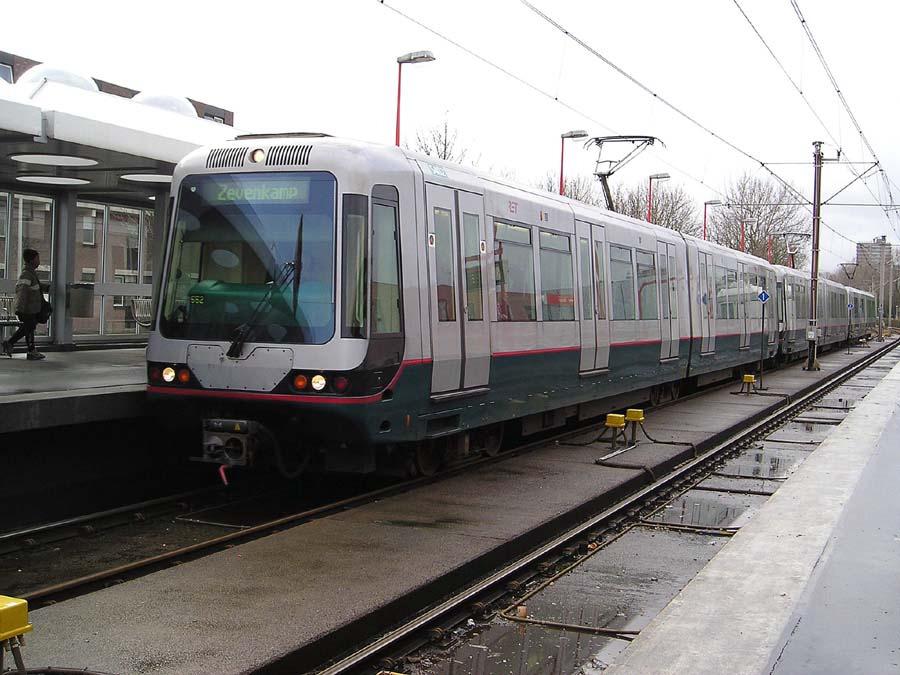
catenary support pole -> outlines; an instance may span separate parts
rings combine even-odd
[[[819,259],[820,236],[821,196],[821,177],[823,157],[821,140],[813,142],[814,150],[814,168],[812,253],[810,279],[810,293],[809,322],[807,332],[808,350],[806,370],[818,370],[817,353],[817,283]]]

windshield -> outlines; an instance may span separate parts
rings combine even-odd
[[[214,174],[190,176],[182,181],[175,221],[171,260],[163,293],[164,304],[160,324],[161,333],[170,338],[233,340],[238,329],[250,329],[249,342],[324,344],[334,334],[334,282],[335,178],[324,172]]]

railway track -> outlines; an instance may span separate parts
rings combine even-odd
[[[287,495],[291,489],[283,484],[274,493],[270,485],[254,489],[252,485],[235,494],[219,486],[196,489],[0,534],[0,572],[16,573],[12,586],[4,589],[28,600],[33,609],[189,560],[305,522],[364,505],[376,500],[433,483],[490,463],[497,462],[584,434],[585,430],[596,427],[597,420],[590,420],[562,430],[534,437],[503,450],[495,456],[484,456],[461,461],[445,468],[436,475],[391,482],[334,501],[319,499],[296,510],[289,507],[294,495],[287,496],[288,508],[279,498],[279,490]],[[135,557],[113,565],[106,563],[85,573],[73,573],[73,560],[94,555],[101,549],[104,562],[115,557],[117,547],[131,551],[139,546],[134,540],[146,541],[148,546],[163,546],[167,550]],[[716,389],[731,386],[733,382],[725,381],[652,407],[659,409],[687,401]],[[170,546],[163,542],[165,538],[198,539],[188,544]],[[40,559],[43,551],[62,563],[44,565]],[[167,524],[194,526],[192,530],[173,533]],[[97,536],[112,536],[112,541],[97,545]],[[22,575],[40,579],[39,583],[18,580]],[[8,560],[18,554],[25,559]],[[93,567],[89,561],[81,567]]]
[[[668,504],[716,473],[725,460],[740,453],[757,441],[797,418],[831,391],[861,372],[898,345],[892,342],[874,351],[857,363],[836,372],[800,396],[786,398],[783,406],[708,447],[701,448],[695,457],[591,518],[576,525],[525,555],[516,559],[499,569],[483,570],[483,576],[431,607],[331,663],[321,665],[316,672],[326,675],[384,670],[400,667],[407,655],[448,639],[456,627],[497,614],[507,619],[530,623],[527,617],[518,616],[516,610],[532,596],[635,526],[668,527],[666,523],[654,523],[650,519]],[[596,627],[594,632],[627,641],[634,637],[635,631]],[[736,530],[731,527],[704,527],[696,529],[719,536],[730,536]],[[533,621],[542,625],[564,629],[586,629],[584,627],[544,621]]]
[[[93,591],[99,588],[189,560],[305,522],[364,505],[376,500],[424,486],[489,463],[501,461],[556,442],[562,442],[583,435],[587,429],[596,427],[596,420],[534,439],[504,450],[495,457],[483,457],[461,462],[434,476],[422,477],[391,483],[335,501],[325,500],[310,506],[284,513],[284,507],[273,509],[283,511],[276,517],[266,517],[265,509],[247,509],[254,515],[234,518],[244,504],[252,504],[264,499],[271,499],[271,495],[246,493],[231,498],[220,488],[205,488],[33,527],[0,535],[0,567],[5,556],[26,550],[39,554],[41,549],[64,546],[66,541],[82,541],[124,525],[136,526],[175,515],[174,523],[198,525],[195,541],[186,545],[176,545],[159,552],[72,576],[69,565],[65,565],[62,573],[31,571],[45,578],[61,575],[52,583],[33,584],[20,593],[34,608]],[[657,409],[679,404],[715,389],[732,386],[734,382],[725,382],[658,405]],[[216,513],[231,508],[233,517],[217,518]],[[105,548],[116,549],[114,541]],[[206,499],[205,505],[196,501]],[[60,557],[58,548],[53,552]]]

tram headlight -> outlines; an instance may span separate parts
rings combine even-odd
[[[176,372],[175,372],[174,368],[167,366],[162,371],[162,377],[165,382],[170,383],[174,381],[176,376]]]
[[[253,150],[250,154],[250,161],[254,163],[260,163],[264,161],[265,157],[265,152],[262,148],[258,148]]]
[[[316,391],[321,391],[325,388],[326,384],[326,378],[320,374],[315,374],[311,379],[311,384],[312,388]]]
[[[308,384],[308,377],[304,374],[301,373],[296,375],[293,379],[292,383],[294,388],[299,391],[302,391],[306,389]]]

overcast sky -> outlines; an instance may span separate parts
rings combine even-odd
[[[725,183],[746,171],[766,175],[764,169],[680,118],[516,0],[385,0],[213,2],[159,1],[147,3],[46,1],[5,5],[0,48],[38,60],[52,62],[133,88],[181,94],[234,110],[237,127],[249,131],[319,131],[383,143],[393,143],[398,54],[421,49],[434,51],[436,62],[403,67],[403,139],[412,144],[416,133],[447,119],[481,167],[512,175],[529,184],[559,167],[559,133],[583,127],[593,135],[619,133],[655,135],[667,146],[647,152],[614,178],[630,185],[655,172],[667,172],[701,202],[719,197]],[[872,161],[811,49],[790,0],[742,0],[738,1],[827,126],[827,133],[760,42],[732,0],[631,0],[627,2],[532,0],[536,6],[643,83],[719,135],[765,162],[811,162],[813,140],[826,140],[826,157],[835,156],[832,134],[852,161]],[[892,78],[900,3],[890,0],[797,0],[803,13],[859,123],[889,175],[900,186],[900,150],[897,146],[898,88]],[[823,211],[824,221],[853,241],[885,234],[896,244],[900,238],[880,209],[827,206]],[[854,258],[854,244],[823,228],[823,267]],[[391,10],[391,6],[527,81],[549,97],[496,70]],[[595,155],[572,141],[567,148],[567,175],[591,174]],[[811,165],[777,165],[772,168],[811,197]],[[853,179],[847,166],[825,165],[823,198]],[[835,201],[873,203],[873,196],[859,183]],[[886,201],[881,179],[867,181],[875,196]]]

